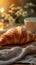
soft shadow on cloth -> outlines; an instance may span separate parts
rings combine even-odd
[[[20,63],[32,63],[36,64],[36,46],[32,45],[27,46],[26,48],[18,47],[14,47],[10,49],[6,49],[0,50],[0,65],[7,65],[13,63],[17,63],[15,62]]]

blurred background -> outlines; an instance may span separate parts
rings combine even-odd
[[[31,2],[35,4],[36,4],[36,0],[0,0],[0,8],[2,8],[2,7],[6,9],[4,10],[8,10],[8,8],[11,4],[15,3],[13,4],[23,6],[28,2]]]
[[[36,17],[36,0],[0,0],[0,29],[1,27],[4,28],[8,28],[13,26],[20,25],[24,24],[24,19],[28,17]],[[1,22],[2,22],[2,23],[1,24]]]

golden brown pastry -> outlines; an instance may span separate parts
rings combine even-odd
[[[19,26],[12,29],[9,29],[7,32],[2,35],[1,34],[0,41],[0,45],[11,44],[20,44],[18,45],[24,44],[28,42],[34,41],[36,37],[35,35],[28,31],[23,27],[21,26]]]

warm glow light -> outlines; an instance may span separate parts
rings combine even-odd
[[[3,31],[3,28],[0,28],[0,31]]]
[[[10,5],[12,4],[12,0],[0,0],[0,8],[4,8],[6,12],[8,10]]]
[[[4,25],[3,23],[0,23],[0,31],[3,31]]]
[[[4,12],[4,8],[1,8],[0,11],[1,13]]]

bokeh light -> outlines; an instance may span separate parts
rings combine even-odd
[[[0,10],[2,8],[3,9],[4,7],[5,11],[7,11],[9,6],[11,5],[12,1],[13,0],[0,0]]]
[[[2,13],[6,10],[3,8],[1,8],[0,11]]]

